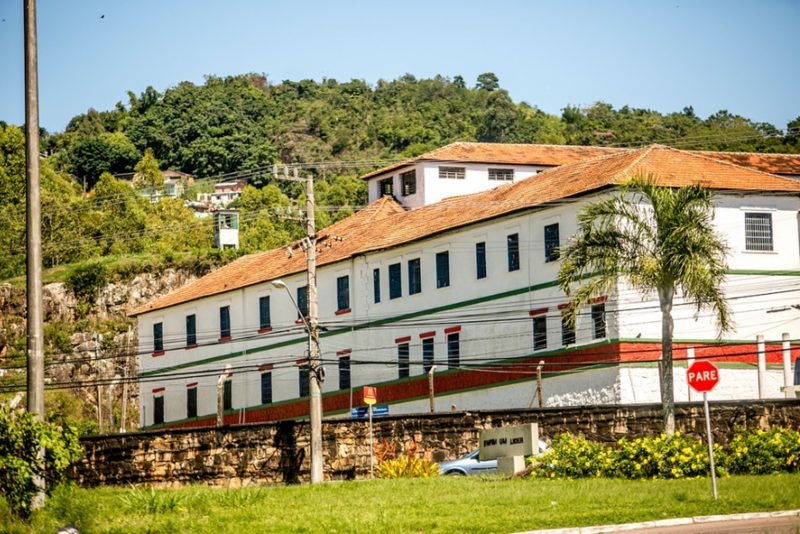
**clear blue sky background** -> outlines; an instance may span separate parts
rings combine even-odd
[[[202,83],[204,74],[225,75],[252,72],[264,73],[273,81],[309,78],[363,79],[372,84],[409,73],[419,77],[462,75],[470,86],[481,72],[493,71],[515,101],[524,101],[555,114],[566,105],[587,105],[599,100],[671,113],[691,104],[702,118],[721,109],[781,127],[800,114],[800,0],[705,1],[699,0],[563,1],[363,1],[306,0],[298,1],[116,0],[38,0],[41,124],[50,131],[62,131],[71,117],[92,107],[102,111],[151,85],[161,91],[184,80]],[[22,0],[0,0],[0,95],[0,120],[19,125],[24,122]]]

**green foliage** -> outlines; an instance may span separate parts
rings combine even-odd
[[[73,268],[67,277],[66,282],[66,286],[79,300],[89,303],[93,303],[100,288],[104,287],[108,282],[108,274],[105,266],[100,262],[92,262],[86,264],[78,265]]]
[[[589,441],[582,436],[560,435],[555,438],[550,448],[543,455],[530,457],[531,476],[538,478],[588,478],[597,477],[635,479],[676,479],[709,476],[708,448],[705,440],[676,433],[672,438],[665,435],[639,438],[632,440],[622,439],[613,447]],[[726,447],[714,444],[717,473],[722,474],[743,474],[760,475],[774,473],[800,471],[800,431],[774,427],[769,430],[758,430],[738,433]]]
[[[135,178],[137,186],[151,188],[157,191],[163,190],[164,186],[164,179],[157,160],[154,156],[152,149],[146,147],[143,158],[135,165]]]
[[[439,475],[437,463],[418,457],[405,455],[400,457],[382,461],[378,467],[378,477],[386,479],[409,478],[426,478],[435,477]]]
[[[122,501],[132,514],[165,514],[185,510],[183,503],[184,499],[182,495],[177,493],[153,488],[147,489],[131,488],[127,494],[123,496]]]
[[[131,171],[134,165],[140,158],[140,152],[123,132],[108,132],[104,131],[96,135],[86,136],[78,136],[68,153],[69,167],[73,174],[80,178],[87,190],[92,188],[102,173],[115,173]]]
[[[35,477],[41,477],[45,480],[48,491],[63,480],[65,471],[71,463],[79,459],[82,451],[76,435],[70,427],[61,427],[50,423],[37,421],[31,413],[0,405],[0,491],[13,512],[22,517],[29,516],[31,500],[37,492]],[[45,449],[44,461],[40,462],[37,456],[40,448]]]
[[[728,451],[724,465],[731,474],[763,474],[800,471],[800,434],[797,430],[774,427],[768,430],[757,430],[736,435],[727,447]]]

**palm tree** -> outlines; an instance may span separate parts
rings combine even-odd
[[[558,280],[560,286],[571,300],[566,312],[566,320],[574,324],[577,307],[595,296],[612,292],[621,279],[644,294],[657,293],[662,317],[662,356],[659,367],[660,385],[665,431],[670,437],[674,432],[673,356],[672,352],[673,330],[672,308],[674,295],[679,292],[686,301],[695,304],[697,314],[702,308],[711,308],[714,313],[719,337],[733,327],[729,308],[721,287],[725,277],[727,248],[712,226],[713,212],[711,192],[697,185],[673,188],[659,186],[654,175],[635,177],[622,187],[618,194],[586,206],[578,215],[579,229],[567,245],[560,250],[561,264]]]

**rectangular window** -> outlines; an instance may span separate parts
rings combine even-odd
[[[489,180],[508,181],[513,181],[514,177],[514,169],[488,168],[488,176]]]
[[[185,320],[186,324],[186,343],[187,347],[196,346],[197,342],[196,331],[196,315],[192,314],[191,315],[187,315]]]
[[[259,329],[266,329],[271,327],[271,319],[270,300],[270,296],[263,296],[259,298]]]
[[[421,262],[419,258],[411,260],[408,261],[409,292],[410,296],[411,295],[420,293],[422,289],[421,284]]]
[[[447,335],[447,346],[448,368],[455,369],[459,367],[460,363],[460,334],[456,332]]]
[[[297,305],[300,311],[300,315],[298,315],[298,320],[308,316],[308,286],[301,286],[303,287],[298,287],[296,292],[297,298]]]
[[[350,372],[350,356],[348,355],[346,356],[340,356],[339,361],[338,367],[339,373],[339,389],[348,389],[351,387]]]
[[[299,366],[299,397],[307,397],[309,394],[309,366],[307,363]]]
[[[519,236],[516,232],[507,236],[507,245],[508,267],[509,272],[520,270]]]
[[[402,296],[401,271],[401,266],[399,263],[390,265],[389,266],[390,299],[394,299],[398,298]]]
[[[416,193],[416,174],[415,170],[411,170],[400,175],[401,179],[403,196],[408,196],[412,195]]]
[[[593,339],[600,339],[606,337],[605,303],[601,303],[591,306],[591,313],[593,329]]]
[[[158,396],[154,397],[153,402],[154,407],[153,420],[153,424],[159,424],[164,422],[164,398],[162,394]]]
[[[558,222],[553,224],[547,225],[544,228],[545,261],[548,262],[556,261],[558,258],[559,236],[559,226]]]
[[[576,338],[576,334],[574,326],[570,326],[565,319],[565,318],[562,314],[561,323],[561,329],[562,345],[566,346],[568,345],[575,344]]]
[[[160,322],[153,325],[153,352],[160,353],[164,351],[163,336],[163,323]]]
[[[448,167],[439,167],[439,179],[465,179],[465,167]]]
[[[398,378],[406,378],[410,376],[410,356],[409,343],[402,343],[398,345]]]
[[[220,338],[226,339],[231,337],[230,310],[230,306],[224,306],[219,308],[220,332]]]
[[[374,303],[380,303],[381,299],[380,274],[380,269],[376,268],[373,271],[373,285]]]
[[[223,410],[231,410],[233,406],[232,403],[232,379],[228,379],[224,382],[223,397]]]
[[[545,316],[533,317],[533,346],[534,350],[543,350],[547,348],[547,322]]]
[[[192,387],[187,387],[187,418],[192,418],[197,416],[197,387],[196,386]]]
[[[379,182],[379,192],[381,196],[393,196],[393,178],[387,178]]]
[[[436,278],[437,288],[447,287],[450,285],[449,266],[449,251],[436,253]]]
[[[261,404],[268,404],[272,403],[272,372],[263,372],[260,376],[260,384],[261,400]]]
[[[476,271],[477,279],[481,279],[486,278],[487,274],[486,255],[486,242],[477,242],[476,245]]]
[[[433,365],[434,361],[434,337],[422,339],[422,351],[423,367],[424,373],[428,373]]]
[[[773,251],[772,213],[745,213],[745,249],[749,251]]]
[[[350,308],[349,280],[349,276],[348,275],[339,277],[337,279],[337,310],[345,310]]]

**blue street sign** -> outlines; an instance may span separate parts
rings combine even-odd
[[[360,406],[351,408],[351,417],[354,419],[360,419],[368,417],[368,406]],[[380,417],[389,415],[389,406],[386,404],[378,404],[373,406],[373,417]]]

